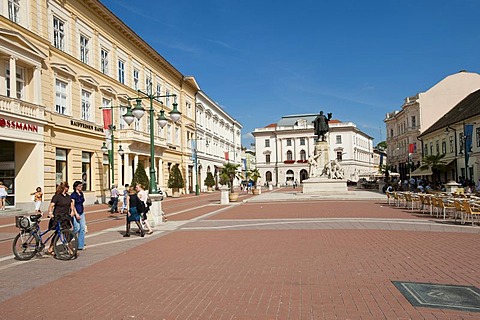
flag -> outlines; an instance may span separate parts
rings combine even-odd
[[[224,152],[225,160],[227,160],[228,162],[229,158],[229,151],[226,151]]]
[[[465,145],[465,160],[467,165],[468,165],[469,155],[470,150],[471,152],[472,145],[473,125],[469,124],[470,125],[464,125],[464,129]]]
[[[415,151],[415,145],[416,144],[412,143],[410,144],[409,145],[409,153],[414,153]]]
[[[104,129],[109,129],[109,128],[112,124],[112,109],[110,109],[104,108],[103,110],[102,108],[103,117]]]

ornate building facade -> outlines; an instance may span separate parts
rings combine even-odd
[[[296,180],[300,183],[308,177],[308,157],[314,153],[315,136],[312,122],[317,115],[312,113],[305,115],[293,115],[283,117],[278,123],[269,125],[263,128],[256,128],[252,134],[255,138],[256,160],[256,166],[261,174],[262,181],[277,185],[290,184]],[[341,164],[347,180],[357,181],[360,173],[372,171],[375,167],[373,159],[373,138],[364,133],[352,122],[343,122],[336,120],[330,120],[329,125],[330,129],[327,140],[330,148],[329,152],[330,160],[337,159]]]

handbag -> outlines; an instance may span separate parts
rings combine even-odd
[[[31,197],[31,200],[35,202],[35,195],[34,193]]]

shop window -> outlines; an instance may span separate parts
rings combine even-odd
[[[67,150],[65,149],[61,149],[57,148],[56,151],[56,185],[58,185],[62,182],[67,180]]]
[[[102,158],[103,172],[104,189],[109,189],[110,187],[110,179],[109,160],[108,155],[106,155],[104,154]]]
[[[86,191],[91,191],[91,153],[87,152],[82,152],[82,180],[83,190]]]

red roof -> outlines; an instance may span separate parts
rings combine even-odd
[[[278,125],[276,123],[272,123],[266,126],[264,127],[266,128],[275,127]]]
[[[329,120],[329,123],[342,123],[342,121],[335,119],[331,119],[333,120]]]

